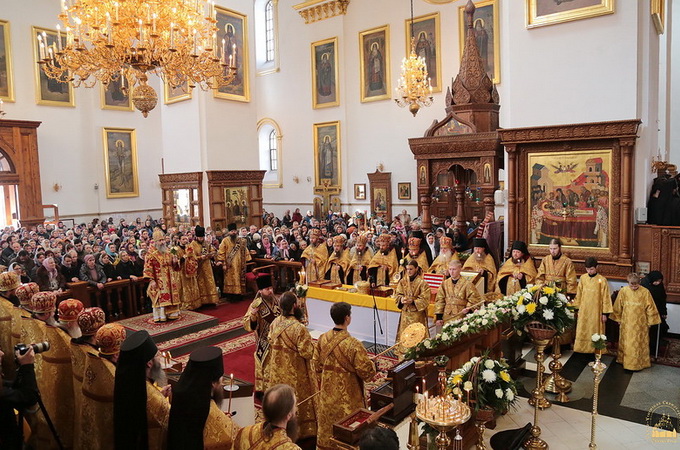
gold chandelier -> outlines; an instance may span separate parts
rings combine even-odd
[[[401,74],[396,91],[397,97],[394,101],[401,107],[409,106],[409,110],[415,117],[420,108],[429,106],[433,103],[432,89],[428,75],[427,66],[424,58],[417,55],[413,27],[413,0],[411,0],[411,49],[408,58],[403,58],[401,69]]]
[[[99,81],[105,85],[120,78],[123,92],[131,97],[133,104],[146,118],[157,102],[157,93],[147,84],[149,72],[155,74],[175,89],[187,85],[192,88],[197,86],[204,90],[215,89],[230,84],[236,73],[235,61],[236,48],[225,50],[225,40],[218,44],[214,0],[61,0],[61,12],[58,17],[65,28],[66,42],[62,44],[62,30],[58,25],[57,44],[48,45],[44,36],[38,36],[41,68],[49,78],[70,82],[76,87],[83,86],[91,88]]]

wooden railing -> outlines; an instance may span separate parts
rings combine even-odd
[[[256,266],[252,271],[259,271],[268,270],[273,278],[273,284],[275,287],[284,288],[295,283],[298,279],[298,273],[302,268],[302,263],[298,261],[275,260],[263,258],[252,258]]]
[[[131,317],[149,312],[150,302],[146,294],[146,290],[149,280],[140,277],[136,281],[128,280],[116,280],[105,283],[101,289],[92,286],[87,282],[82,281],[73,283],[67,283],[68,289],[58,295],[58,302],[71,297],[80,300],[85,307],[97,306],[106,312],[107,322]]]

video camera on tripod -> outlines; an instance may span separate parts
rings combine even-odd
[[[37,343],[29,344],[27,345],[23,343],[19,343],[14,346],[14,352],[19,351],[20,355],[23,355],[28,352],[29,348],[33,348],[35,355],[50,350],[50,345],[48,341],[44,341]]]

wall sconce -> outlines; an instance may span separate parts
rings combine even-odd
[[[298,182],[299,184],[299,177],[297,176],[293,176],[292,181],[293,179],[293,182],[297,184]]]
[[[2,99],[0,99],[0,120],[6,114],[3,108],[4,103]]]
[[[62,185],[57,182],[55,182],[52,187],[55,192],[59,192],[62,188]]]
[[[311,176],[308,176],[307,178],[307,182],[310,183],[312,180]]]

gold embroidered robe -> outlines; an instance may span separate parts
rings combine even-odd
[[[434,311],[435,315],[442,314],[444,322],[447,322],[464,309],[480,302],[481,300],[479,293],[473,284],[462,275],[455,284],[452,278],[444,280],[439,289],[436,296]]]
[[[345,280],[350,266],[350,262],[349,251],[344,248],[339,256],[334,252],[331,253],[327,261],[325,276],[324,278],[329,280],[334,283],[345,284]]]
[[[2,360],[1,370],[5,379],[10,380],[14,379],[16,367],[14,360],[12,356],[13,351],[12,340],[12,312],[15,307],[11,302],[0,295],[0,347],[6,355]]]
[[[160,389],[154,383],[147,381],[146,385],[147,389],[147,422],[148,430],[149,450],[164,450],[166,447],[166,440],[170,408],[170,404],[167,398],[163,396]]]
[[[442,252],[436,257],[432,264],[426,272],[443,275],[447,278],[449,274],[448,270],[449,264],[452,260],[459,260],[458,253],[454,251],[451,255],[446,254]]]
[[[474,253],[465,261],[461,271],[476,272],[484,271],[485,279],[485,293],[493,292],[496,286],[496,282],[497,270],[495,262],[493,258],[489,253],[485,254],[481,261],[478,261]]]
[[[317,373],[320,373],[320,389],[322,393],[319,398],[317,448],[321,450],[335,448],[331,442],[333,424],[355,410],[366,406],[364,395],[363,382],[371,380],[376,373],[376,369],[360,341],[353,337],[345,330],[331,330],[320,336],[314,351],[313,365]]]
[[[246,263],[252,259],[247,247],[247,242],[244,238],[238,237],[233,241],[228,235],[222,241],[219,247],[217,257],[217,261],[222,262],[224,274],[223,292],[227,294],[242,295],[246,292],[245,276],[246,270]]]
[[[67,448],[73,447],[74,431],[74,410],[75,404],[73,386],[70,344],[71,337],[63,330],[57,327],[46,326],[46,340],[50,342],[50,350],[43,354],[42,373],[40,386],[41,394],[45,407],[58,432],[63,445]]]
[[[575,300],[573,305],[578,309],[578,315],[576,329],[576,336],[574,344],[574,351],[581,353],[594,353],[594,349],[592,345],[592,335],[596,333],[600,334],[604,334],[604,323],[601,322],[601,314],[610,314],[612,311],[612,306],[610,289],[606,278],[599,274],[591,277],[586,273],[581,276],[577,291]]]
[[[197,275],[198,267],[198,261],[193,248],[187,245],[185,249],[176,246],[177,256],[180,261],[180,278],[182,310],[192,310],[196,309],[202,305],[199,292],[198,279]]]
[[[426,253],[422,250],[415,258],[409,253],[406,254],[405,259],[407,263],[414,259],[416,260],[418,264],[420,269],[424,272],[428,272],[430,267],[427,257]]]
[[[143,276],[156,282],[158,293],[158,299],[152,299],[153,307],[164,307],[166,314],[178,311],[181,303],[181,294],[180,289],[181,283],[179,274],[181,266],[173,264],[173,256],[170,252],[162,253],[152,247],[147,254],[144,265]]]
[[[519,291],[528,284],[533,284],[537,275],[537,273],[533,259],[529,258],[525,261],[518,264],[510,257],[501,267],[498,273],[496,291],[501,293],[504,295],[511,295]],[[520,281],[514,276],[520,273],[524,276]],[[506,278],[504,289],[500,288]]]
[[[258,293],[243,318],[243,325],[245,330],[249,332],[255,331],[257,339],[255,351],[255,391],[263,392],[266,390],[265,377],[265,371],[269,360],[270,352],[270,344],[268,340],[269,329],[271,324],[281,313],[277,297],[272,304],[266,301],[258,291]],[[249,312],[252,309],[258,310],[256,314],[257,318],[254,324],[251,322]]]
[[[74,449],[83,448],[87,448],[82,446],[82,433],[83,429],[82,422],[82,407],[84,395],[82,389],[87,358],[88,353],[98,357],[98,353],[92,345],[84,344],[78,344],[71,342],[70,346],[72,370],[75,412],[74,415]],[[111,424],[113,423],[111,418]]]
[[[31,434],[28,444],[34,448],[45,449],[57,449],[56,443],[55,443],[42,411],[39,409],[33,414],[27,414],[26,419],[31,429]],[[31,318],[29,313],[24,310],[20,310],[21,320],[21,335],[19,342],[27,344],[45,341],[46,337],[46,324],[39,320]],[[44,392],[43,377],[43,353],[35,355],[34,369],[36,376],[37,385],[43,396],[53,394]]]
[[[21,307],[14,307],[11,311],[12,316],[11,329],[11,347],[12,349],[19,343],[23,342],[22,338],[24,318],[31,318],[31,315],[28,311]]]
[[[197,277],[199,297],[201,305],[206,304],[218,304],[218,299],[217,290],[211,262],[211,256],[213,253],[212,245],[205,240],[202,244],[195,239],[189,244],[195,254],[198,258],[198,266]]]
[[[373,257],[373,251],[367,246],[360,254],[354,246],[350,251],[350,268],[346,278],[347,284],[353,284],[362,280],[367,280],[368,276],[367,272],[369,263]]]
[[[620,323],[620,331],[618,347],[617,362],[623,364],[624,369],[633,370],[640,370],[651,366],[649,347],[649,326],[660,324],[661,320],[657,308],[649,291],[641,286],[636,290],[632,290],[629,286],[625,286],[619,292],[613,306],[613,312],[610,317]]]
[[[305,270],[307,283],[323,279],[326,272],[326,266],[329,256],[327,247],[323,242],[315,246],[311,244],[303,251],[301,257]]]
[[[577,289],[577,278],[573,263],[566,255],[562,254],[560,258],[556,260],[548,253],[543,259],[539,267],[536,279],[536,284],[544,284],[553,283],[565,293],[571,294],[575,294]]]
[[[293,317],[278,316],[270,326],[268,338],[270,343],[270,358],[267,366],[266,383],[267,388],[280,383],[287,384],[295,389],[298,402],[307,398],[317,391],[317,383],[316,374],[312,369],[311,363],[313,356],[313,343],[309,332],[305,326]],[[317,430],[316,397],[299,406],[298,415],[298,421],[300,428],[300,438],[316,436]]]
[[[80,423],[81,449],[114,450],[113,412],[115,365],[106,359],[100,357],[92,352],[84,352],[85,358],[85,367],[82,388],[82,402],[80,413],[81,418]]]
[[[399,269],[399,263],[395,249],[390,249],[387,255],[383,254],[381,251],[377,251],[371,260],[368,267],[370,271],[375,270],[376,274],[376,285],[381,286],[388,286],[393,276]]]
[[[205,450],[231,450],[234,442],[234,439],[239,429],[229,416],[222,411],[220,409],[214,401],[210,401],[210,407],[209,414],[204,427],[203,437]]]
[[[402,277],[397,285],[394,298],[397,306],[401,311],[398,327],[397,336],[397,340],[399,340],[403,331],[413,323],[421,323],[428,329],[428,318],[427,314],[431,296],[431,289],[421,276],[416,276],[414,280],[409,283],[406,276]],[[402,301],[410,299],[413,300],[413,304],[403,304]]]
[[[264,423],[257,423],[257,424],[245,427],[238,431],[233,448],[235,450],[269,450],[273,449],[280,450],[294,450],[301,448],[293,443],[287,435],[285,429],[275,429],[271,440],[265,440],[263,429]]]

